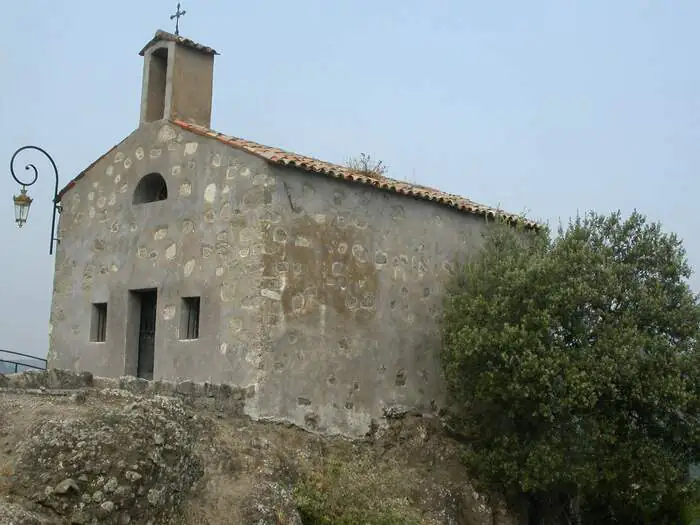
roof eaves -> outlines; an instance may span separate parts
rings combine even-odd
[[[507,221],[513,223],[519,223],[529,228],[537,229],[541,226],[536,222],[515,214],[508,213],[498,209],[479,204],[462,197],[424,186],[400,181],[386,177],[370,177],[362,175],[343,166],[338,165],[308,157],[287,152],[277,148],[269,147],[247,140],[225,135],[209,128],[175,119],[172,123],[185,130],[201,136],[211,138],[277,165],[297,168],[308,172],[325,174],[334,178],[375,186],[380,189],[422,200],[427,200],[451,207],[461,211],[490,218],[502,217]]]

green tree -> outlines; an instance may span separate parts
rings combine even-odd
[[[636,212],[624,220],[619,212],[608,216],[592,214],[574,219],[554,237],[546,227],[535,232],[498,223],[488,230],[483,248],[463,262],[447,290],[443,321],[442,365],[453,404],[451,424],[470,446],[466,459],[468,468],[484,488],[502,493],[511,504],[527,508],[530,524],[561,523],[594,523],[647,524],[680,523],[681,508],[691,492],[687,466],[698,461],[700,451],[698,338],[700,331],[700,298],[692,293],[687,281],[691,273],[681,241]]]

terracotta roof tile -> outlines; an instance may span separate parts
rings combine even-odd
[[[215,55],[220,54],[212,48],[197,43],[190,39],[161,30],[157,30],[155,35],[143,48],[140,52],[139,55],[143,56],[148,48],[158,41],[161,40],[173,41],[184,46],[192,48],[204,53]]]
[[[267,146],[248,140],[226,135],[202,126],[177,120],[171,122],[192,133],[211,138],[259,157],[277,165],[294,167],[308,172],[373,186],[379,189],[434,202],[454,208],[461,211],[492,218],[499,215],[513,222],[518,222],[533,228],[538,227],[538,223],[514,214],[507,213],[499,209],[479,204],[466,198],[421,185],[397,180],[378,175],[368,176],[355,172],[346,167],[290,152],[278,148]],[[125,141],[128,137],[92,163],[65,186],[58,194],[56,202],[60,201],[64,194],[69,190],[98,162],[117,149],[120,144]]]
[[[506,213],[502,210],[479,204],[463,197],[420,185],[401,181],[382,176],[367,176],[353,171],[346,167],[264,145],[251,141],[223,134],[202,126],[178,120],[172,122],[186,130],[202,136],[210,137],[230,146],[235,147],[262,158],[272,163],[284,166],[291,166],[308,172],[321,174],[336,178],[367,184],[388,191],[443,204],[462,211],[489,217],[500,215],[511,221],[520,222],[530,227],[537,227],[537,223],[514,214]]]

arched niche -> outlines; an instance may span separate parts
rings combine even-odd
[[[167,184],[164,178],[158,173],[150,173],[141,178],[134,191],[133,198],[133,204],[140,204],[164,200],[166,200],[168,196]]]

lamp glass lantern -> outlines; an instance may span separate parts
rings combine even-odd
[[[20,191],[20,195],[14,195],[13,197],[15,212],[15,220],[19,228],[21,228],[27,220],[31,204],[33,199],[27,195],[27,189],[23,186]]]

